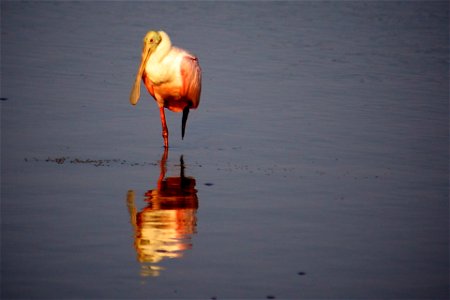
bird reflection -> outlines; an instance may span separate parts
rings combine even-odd
[[[150,190],[145,193],[145,201],[149,204],[138,212],[135,206],[135,194],[133,190],[129,190],[127,194],[127,204],[130,215],[131,223],[134,229],[134,244],[137,254],[138,261],[142,263],[141,276],[159,276],[161,270],[165,269],[158,264],[165,259],[182,257],[184,251],[192,247],[191,238],[196,232],[198,201],[195,178],[189,177],[185,177],[183,156],[180,157],[180,176],[176,177],[166,177],[166,163],[168,156],[167,147],[163,154],[160,164],[160,174],[156,188]]]

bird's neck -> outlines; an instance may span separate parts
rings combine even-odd
[[[151,57],[152,60],[156,62],[160,62],[170,51],[172,47],[171,41],[169,37],[166,33],[162,32],[159,32],[162,37],[160,44],[158,45],[156,50]]]

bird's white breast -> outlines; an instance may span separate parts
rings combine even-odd
[[[172,85],[182,85],[181,70],[181,63],[185,52],[173,46],[166,55],[162,57],[158,57],[158,55],[151,55],[146,64],[145,71],[150,80],[156,85],[168,83]]]

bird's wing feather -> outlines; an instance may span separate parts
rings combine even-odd
[[[148,76],[146,74],[143,76],[144,84],[146,87],[149,93],[155,98],[155,95],[154,88],[153,84]]]
[[[181,77],[183,82],[182,89],[182,95],[186,98],[192,101],[192,108],[197,108],[199,104],[200,99],[201,87],[201,69],[198,62],[197,58],[193,56],[186,56],[182,59],[181,68]]]

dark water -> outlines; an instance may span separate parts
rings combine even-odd
[[[1,251],[1,298],[248,298],[447,298],[449,289],[449,196],[448,157],[449,33],[448,2],[168,2],[51,2],[29,3],[1,1],[1,126],[2,130]],[[164,154],[158,110],[150,96],[142,89],[142,100],[135,108],[127,102],[140,57],[141,39],[149,29],[163,29],[171,35],[173,43],[198,54],[203,71],[203,88],[200,107],[191,113],[184,142],[180,137],[181,115],[167,112],[171,149]]]

